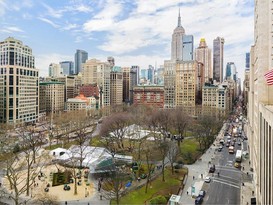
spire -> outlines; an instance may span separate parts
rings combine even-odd
[[[181,27],[181,18],[180,13],[180,9],[179,7],[179,11],[178,22],[178,27]]]

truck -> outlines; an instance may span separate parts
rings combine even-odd
[[[242,150],[237,150],[235,158],[236,163],[237,162],[241,162],[242,158]]]
[[[233,146],[229,146],[229,148],[228,149],[230,154],[234,154],[234,147]]]

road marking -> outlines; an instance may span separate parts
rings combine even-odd
[[[216,180],[218,179],[213,179],[213,182],[217,182],[220,183],[231,186],[235,188],[241,189],[240,188],[240,186],[229,183],[222,181]]]

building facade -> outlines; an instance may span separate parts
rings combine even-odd
[[[110,79],[111,65],[107,62],[103,62],[99,60],[95,59],[91,59],[86,61],[87,62],[83,64],[83,69],[82,76],[83,84],[97,84],[99,88],[100,106],[100,107],[109,106],[110,106]]]
[[[63,75],[73,75],[74,73],[74,63],[71,61],[63,61],[59,63],[61,67],[61,71]]]
[[[250,56],[250,70],[248,100],[249,99],[247,117],[247,134],[249,141],[249,149],[251,165],[253,169],[253,179],[255,186],[256,204],[273,204],[273,168],[272,170],[273,162],[273,129],[273,86],[268,85],[264,76],[268,71],[272,70],[273,64],[273,38],[272,40],[273,33],[272,29],[273,19],[272,20],[273,12],[273,6],[272,1],[261,1],[255,0],[254,19],[254,40],[255,44],[251,47]]]
[[[234,62],[228,62],[226,66],[226,75],[225,79],[231,79],[235,81],[239,80],[237,78],[237,70],[235,65]]]
[[[49,65],[49,77],[57,77],[61,76],[61,66],[60,64],[52,63]]]
[[[115,71],[111,71],[110,76],[110,104],[113,105],[121,105],[123,102],[123,73],[121,72]]]
[[[176,65],[176,69],[175,88],[175,106],[192,107],[194,107],[196,102],[197,92],[197,75],[198,65],[197,61],[178,61]]]
[[[42,113],[46,112],[47,113],[55,113],[59,112],[64,111],[64,104],[65,106],[64,98],[65,86],[63,82],[53,81],[49,81],[51,82],[40,82],[39,85],[40,86],[39,91],[39,112]]]
[[[209,49],[204,38],[201,38],[198,49],[197,47],[195,51],[195,60],[198,62],[202,63],[204,67],[204,82],[209,82],[210,79],[212,79],[212,75],[211,58],[211,49]]]
[[[167,108],[174,108],[175,106],[175,100],[176,94],[175,96],[176,85],[175,81],[176,71],[176,61],[170,60],[165,60],[164,63],[164,91],[165,89],[164,96],[164,107]]]
[[[73,74],[77,74],[82,71],[82,64],[85,63],[88,59],[88,53],[86,51],[77,49],[75,55],[75,73]]]
[[[79,87],[79,93],[82,94],[87,97],[95,96],[99,97],[99,89],[97,85],[98,84],[86,84]]]
[[[224,38],[218,37],[217,38],[213,40],[213,79],[217,81],[218,82],[222,83],[223,81],[223,67],[224,49]]]
[[[34,57],[32,53],[32,49],[25,45],[21,41],[11,37],[9,37],[0,43],[0,122],[2,123],[19,124],[36,122],[38,120],[39,112],[39,86],[38,82],[39,78],[39,74],[38,69],[35,68],[35,62]]]
[[[183,35],[183,41],[182,39],[183,43],[182,52],[183,53],[182,58],[183,61],[190,61],[194,60],[194,39],[193,35]]]
[[[134,92],[134,98],[133,103],[136,105],[146,105],[159,108],[164,108],[164,86],[149,85],[143,86],[135,86],[133,90]]]

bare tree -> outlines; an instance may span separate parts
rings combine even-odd
[[[117,144],[118,148],[124,150],[124,138],[127,131],[128,127],[131,123],[131,116],[127,113],[114,113],[114,114],[104,119],[101,126],[100,135],[104,137],[105,138],[111,138],[111,137],[115,139],[115,143]],[[111,141],[113,140],[108,140]]]
[[[17,205],[20,203],[20,197],[24,194],[29,195],[29,187],[34,184],[35,178],[37,177],[40,170],[40,166],[30,167],[31,162],[33,161],[33,157],[30,155],[23,153],[18,154],[10,153],[5,161],[6,170],[6,174],[7,178],[11,191],[12,192],[8,193],[4,190],[2,190],[2,194],[3,192],[5,196],[7,196]],[[26,173],[27,174],[27,178],[25,178]]]
[[[126,183],[127,183],[131,176],[126,173],[118,171],[112,171],[109,176],[105,178],[103,178],[102,185],[101,184],[102,188],[101,193],[104,198],[109,199],[115,199],[116,204],[120,204],[120,199],[125,188]]]
[[[188,125],[191,123],[191,119],[187,113],[185,112],[184,111],[182,107],[178,107],[173,110],[172,111],[172,126],[173,128],[178,134],[179,135],[177,140],[178,144],[179,148],[180,147],[180,143],[183,138],[184,138],[184,134]]]
[[[147,173],[148,171],[146,180],[145,193],[149,192],[148,191],[148,186],[151,185],[151,179],[152,175],[151,175],[153,171],[155,168],[154,159],[153,161],[154,157],[153,151],[155,148],[155,146],[150,145],[149,147],[149,145],[145,147],[144,153],[146,161],[147,169]]]
[[[175,143],[173,142],[175,141],[171,141],[167,142],[167,157],[171,165],[171,170],[173,175],[174,171],[174,162],[176,161],[178,153],[179,153],[179,148],[177,144]]]
[[[58,198],[56,196],[49,194],[51,193],[45,192],[39,192],[30,203],[34,205],[60,205],[60,202],[58,202]]]

